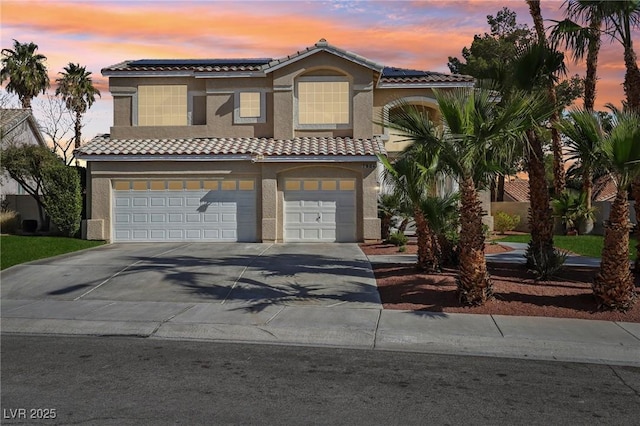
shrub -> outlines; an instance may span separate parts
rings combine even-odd
[[[404,246],[408,243],[408,238],[403,232],[399,231],[398,232],[392,233],[389,237],[387,241],[389,243],[398,246]]]
[[[46,168],[43,172],[43,176],[45,176],[45,192],[44,199],[47,213],[57,228],[65,235],[71,237],[75,235],[79,229],[81,220],[82,208],[82,199],[79,175],[75,169],[59,163]]]
[[[494,229],[503,235],[507,231],[511,231],[515,229],[520,222],[521,219],[519,215],[511,215],[507,213],[502,211],[498,211],[494,216]]]
[[[18,230],[19,218],[17,213],[13,211],[2,211],[0,214],[0,229],[2,233],[10,233],[8,234],[14,233]]]
[[[398,252],[406,252],[406,249],[407,251],[406,245],[403,245],[398,248]]]

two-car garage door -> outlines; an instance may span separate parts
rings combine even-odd
[[[152,241],[249,241],[257,241],[256,198],[255,181],[239,179],[209,180],[179,180],[122,180],[113,182],[113,238],[115,242]]]

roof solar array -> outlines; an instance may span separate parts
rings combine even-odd
[[[152,67],[159,66],[161,67],[166,66],[218,66],[241,65],[263,65],[268,63],[273,59],[269,58],[237,58],[235,59],[147,59],[137,60],[129,62],[130,66]]]

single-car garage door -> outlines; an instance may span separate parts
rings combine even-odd
[[[113,242],[177,241],[209,241],[214,242],[239,241],[252,242],[257,240],[256,199],[255,181],[247,179],[199,180],[118,180],[113,182]]]
[[[356,195],[354,179],[333,179],[329,178],[315,179],[304,178],[306,179],[289,179],[285,180],[284,203],[284,241],[289,242],[356,242]]]

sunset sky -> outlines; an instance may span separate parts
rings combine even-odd
[[[12,39],[38,44],[40,53],[45,55],[53,88],[58,74],[69,62],[80,63],[93,73],[94,82],[103,95],[88,113],[84,135],[88,138],[107,132],[112,124],[112,99],[108,91],[107,80],[100,73],[101,68],[129,59],[158,58],[216,58],[281,57],[312,45],[321,38],[338,47],[352,51],[384,65],[444,72],[449,72],[446,65],[448,56],[461,57],[461,49],[471,44],[474,35],[489,31],[485,16],[494,15],[505,5],[516,11],[519,23],[532,24],[525,0],[413,1],[143,1],[56,1],[2,0],[0,14],[1,48],[12,48]],[[596,107],[601,109],[607,101],[619,105],[624,96],[622,85],[624,74],[623,52],[619,43],[604,39],[599,64],[599,80]],[[544,19],[561,19],[561,1],[542,0],[542,11]],[[576,64],[568,60],[570,74],[584,74],[584,64]],[[640,34],[636,34],[635,45],[640,45]]]

